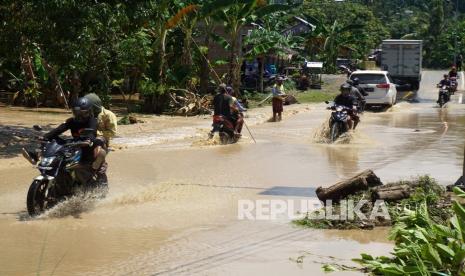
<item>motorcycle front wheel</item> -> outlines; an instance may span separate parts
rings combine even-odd
[[[341,133],[341,131],[338,123],[333,123],[331,127],[330,134],[330,138],[332,143],[334,143],[339,137]]]
[[[34,180],[30,186],[27,195],[27,209],[30,216],[36,216],[42,213],[47,209],[49,204],[48,200],[49,188],[48,181],[42,180]]]
[[[439,100],[439,105],[441,109],[444,105],[445,103],[445,101],[444,96],[441,96]]]

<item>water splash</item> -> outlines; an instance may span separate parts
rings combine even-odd
[[[314,133],[313,137],[313,141],[316,143],[323,144],[327,144],[331,143],[330,135],[329,118],[329,117],[319,126]]]
[[[209,138],[209,132],[208,130],[204,130],[201,136],[202,138],[199,139],[194,141],[191,146],[194,147],[216,146],[222,144],[219,136],[218,133],[214,133],[216,134],[211,138]]]
[[[91,191],[79,191],[73,196],[66,200],[59,203],[36,218],[38,219],[57,218],[61,218],[69,216],[78,217],[83,213],[90,211],[94,209],[98,201],[104,197],[106,190],[100,189],[95,189]]]
[[[351,131],[341,134],[339,138],[334,142],[331,141],[330,127],[329,122],[330,118],[326,119],[322,125],[318,128],[316,130],[314,133],[313,140],[315,143],[322,144],[348,144],[352,142],[355,138],[356,136],[356,132]]]

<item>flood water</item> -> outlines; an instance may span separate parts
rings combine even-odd
[[[323,105],[312,105],[309,110],[287,118],[281,123],[252,124],[250,128],[257,144],[244,129],[245,138],[238,144],[227,146],[211,146],[199,144],[199,135],[173,143],[166,141],[150,145],[134,138],[134,144],[139,146],[111,153],[109,157],[110,192],[106,200],[96,201],[83,199],[65,203],[37,219],[29,219],[25,213],[25,199],[28,186],[37,172],[31,167],[0,168],[0,275],[161,275],[262,275],[322,275],[321,264],[327,262],[354,265],[350,260],[357,257],[363,252],[375,254],[387,254],[392,247],[387,239],[388,229],[382,228],[371,231],[336,231],[304,229],[294,226],[284,217],[270,221],[237,220],[237,200],[276,199],[304,199],[314,196],[314,189],[319,186],[327,186],[365,169],[372,169],[385,183],[428,173],[444,185],[453,183],[461,175],[465,125],[465,114],[460,93],[456,94],[446,108],[440,109],[436,107],[437,90],[435,86],[443,72],[428,71],[423,74],[422,87],[418,94],[419,103],[401,102],[385,112],[365,112],[358,129],[348,143],[330,145],[318,142],[315,136],[330,114]],[[208,129],[210,121],[204,120],[198,124]],[[303,263],[292,261],[302,255]]]

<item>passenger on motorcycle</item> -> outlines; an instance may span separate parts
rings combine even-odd
[[[84,96],[92,103],[93,112],[97,120],[97,137],[95,142],[96,146],[94,150],[95,161],[93,165],[93,169],[98,170],[97,175],[99,179],[106,183],[108,182],[106,172],[108,168],[108,164],[105,159],[109,149],[110,140],[116,135],[117,131],[117,118],[115,114],[109,110],[105,109],[99,96],[94,93],[91,93]]]
[[[368,94],[361,86],[360,88],[360,83],[358,78],[354,78],[349,84],[351,84],[352,87],[351,92],[352,97],[354,97],[357,101],[357,105],[360,112],[363,112],[366,102],[365,98]]]
[[[457,71],[457,70],[455,66],[452,66],[451,71],[450,69],[448,76],[449,74],[449,78],[455,77],[456,79],[458,74]]]
[[[357,116],[356,100],[351,94],[352,90],[352,86],[347,83],[343,83],[340,88],[341,94],[340,94],[335,98],[334,103],[337,105],[346,107],[347,111],[348,111],[349,117],[347,121],[348,125],[348,129],[353,129],[354,131],[360,121],[360,119],[358,115]]]
[[[234,133],[236,137],[240,137],[240,130],[242,129],[243,119],[233,115],[234,112],[238,112],[238,109],[236,105],[232,96],[228,94],[227,87],[225,84],[221,84],[218,90],[218,94],[214,97],[213,101],[214,109],[214,115],[219,116],[217,115],[222,115],[225,119],[231,121],[235,128]]]
[[[241,104],[238,99],[234,96],[234,90],[231,86],[227,86],[226,89],[227,93],[231,96],[232,100],[233,106],[231,109],[231,119],[233,122],[235,126],[235,134],[240,136],[241,134],[242,129],[244,121],[244,117],[243,112],[247,111],[246,110]]]

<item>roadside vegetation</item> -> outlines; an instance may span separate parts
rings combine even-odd
[[[390,256],[375,257],[368,254],[362,254],[360,258],[353,260],[362,266],[362,268],[345,266],[335,264],[326,264],[322,267],[326,272],[337,271],[359,271],[376,275],[465,275],[465,267],[464,263],[465,253],[465,208],[462,202],[465,197],[465,192],[456,187],[454,191],[457,198],[453,203],[450,220],[438,222],[431,217],[429,207],[426,200],[415,209],[405,208],[401,213],[391,231],[389,238],[395,243],[394,248]]]
[[[308,214],[302,219],[294,221],[295,224],[310,228],[323,229],[372,229],[378,226],[387,226],[396,225],[403,218],[406,209],[420,209],[425,204],[429,216],[434,222],[441,223],[447,222],[452,213],[450,209],[451,205],[450,196],[446,194],[443,188],[433,179],[428,176],[423,176],[413,180],[387,184],[383,187],[407,187],[411,188],[410,197],[399,200],[386,201],[386,206],[389,213],[390,220],[386,220],[382,217],[369,218],[373,210],[375,201],[375,189],[358,192],[342,199],[345,200],[351,200],[356,203],[367,199],[367,203],[361,209],[362,213],[368,218],[363,220],[356,216],[351,220],[340,220],[314,219],[322,212],[327,212],[326,207]],[[332,208],[331,213],[336,214],[341,214],[341,206],[336,202]]]
[[[244,60],[264,60],[267,56],[288,57],[291,52],[292,58],[286,65],[299,67],[304,59],[324,62],[324,72],[336,73],[336,59],[341,56],[362,60],[385,38],[424,39],[424,65],[428,67],[444,67],[452,65],[456,37],[458,49],[465,47],[464,34],[465,19],[461,14],[465,9],[463,2],[458,5],[458,20],[454,20],[455,1],[426,0],[352,1],[313,0],[295,1],[233,0],[197,0],[187,1],[173,0],[127,1],[69,1],[65,0],[23,1],[5,0],[0,5],[0,22],[2,29],[0,36],[0,90],[13,94],[9,102],[18,105],[64,107],[78,97],[90,92],[98,93],[108,106],[112,95],[121,95],[127,112],[161,113],[181,109],[172,98],[181,97],[195,93],[198,97],[191,99],[199,105],[203,95],[213,94],[219,81],[228,83],[241,92],[241,67]],[[312,24],[311,31],[295,34],[284,32],[297,23],[296,16]],[[325,89],[319,93],[308,92],[297,96],[301,102],[327,100]],[[264,92],[263,77],[259,78],[255,91]],[[136,105],[130,103],[138,94]],[[218,56],[219,48],[223,53]]]
[[[465,275],[465,208],[463,204],[465,197],[465,192],[458,188],[454,188],[455,198],[451,199],[435,181],[426,175],[415,180],[401,183],[416,186],[415,191],[409,198],[396,202],[387,203],[391,220],[387,225],[393,225],[388,238],[394,242],[394,248],[390,256],[373,256],[365,253],[359,258],[353,260],[362,266],[354,267],[332,263],[328,263],[323,266],[323,270],[327,272],[336,271],[358,271],[375,275]],[[344,229],[365,228],[367,222],[356,221],[348,222],[341,221],[335,222],[324,220],[309,220],[307,215],[305,219],[299,220],[294,223],[307,227],[327,229],[331,228]],[[351,199],[358,200],[365,198],[371,198],[368,191],[351,196]],[[362,211],[368,214],[370,212],[369,208]],[[373,226],[377,224],[372,220]]]

